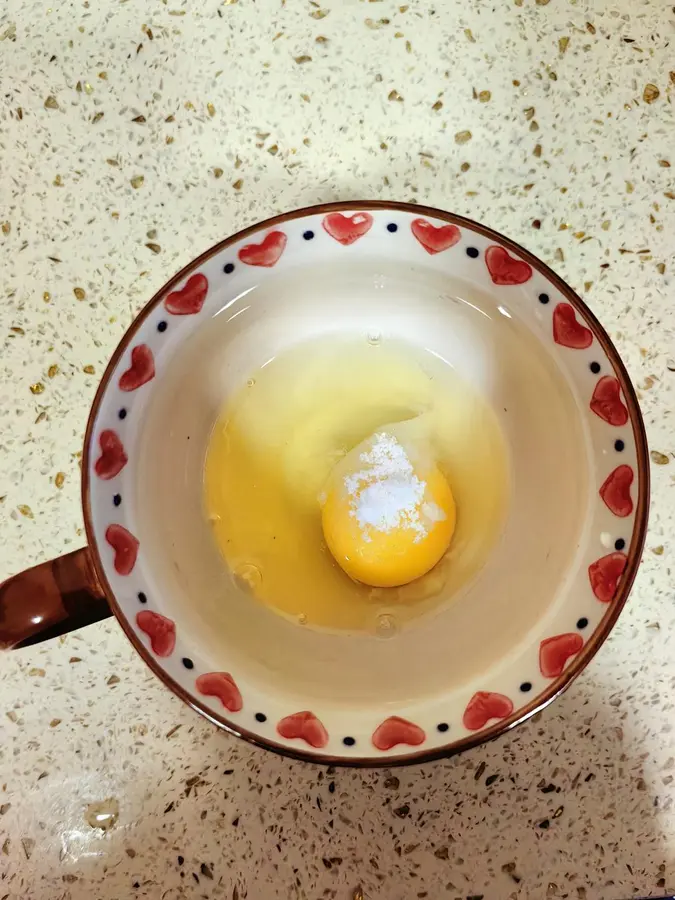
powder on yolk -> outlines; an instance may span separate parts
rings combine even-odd
[[[454,499],[449,485],[435,463],[421,460],[416,452],[410,453],[393,434],[381,431],[353,449],[336,467],[329,480],[322,512],[322,522],[325,539],[333,556],[346,573],[356,580],[375,587],[401,586],[421,577],[433,568],[447,550],[454,531],[456,516]]]

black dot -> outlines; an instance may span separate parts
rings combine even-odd
[[[588,620],[586,617],[582,617],[580,618],[579,618],[576,624],[577,629],[581,630],[585,629],[588,625]]]
[[[182,663],[185,668],[189,670],[190,670],[194,668],[194,662],[189,658],[185,657],[183,658],[182,659]]]
[[[477,258],[479,255],[479,251],[477,248],[473,247],[468,247],[466,250],[466,254],[471,258]]]
[[[550,299],[549,295],[545,293],[541,293],[538,298],[540,303],[545,304],[543,305],[548,304]]]
[[[343,738],[343,744],[350,747],[355,745],[356,742],[354,738],[350,736],[348,736]]]
[[[267,717],[265,714],[261,713],[256,713],[255,716],[256,721],[260,723],[263,723],[267,721]]]
[[[157,326],[157,331],[162,332],[166,331],[166,330],[168,326],[166,321],[160,321]]]
[[[315,235],[313,231],[312,230],[308,230],[303,233],[303,238],[307,241],[309,241],[313,239]]]
[[[125,408],[121,408],[118,413],[118,417],[121,421],[125,419],[127,415],[127,411]]]
[[[230,274],[234,271],[235,267],[233,263],[228,263],[224,265],[223,270],[225,274]]]
[[[595,362],[591,362],[589,367],[591,372],[595,374],[599,373],[601,369],[601,367],[599,363],[594,361]]]
[[[398,229],[398,225],[395,223],[389,223],[387,226],[387,230],[391,233],[395,233]]]
[[[113,503],[115,507],[117,507],[121,505],[122,499],[120,494],[115,494],[113,497]]]
[[[623,550],[625,547],[625,540],[622,538],[620,538],[616,540],[614,545],[616,550],[619,551]]]
[[[449,730],[449,726],[446,722],[442,722],[437,725],[437,730],[442,733],[444,733],[448,731]]]
[[[619,439],[614,442],[614,447],[617,452],[622,452],[625,448],[625,444],[623,440]]]
[[[143,592],[139,592],[137,596],[140,603],[144,604],[147,603],[147,597],[145,593]]]
[[[532,684],[529,682],[523,682],[520,686],[520,691],[524,693],[529,693],[532,689]]]

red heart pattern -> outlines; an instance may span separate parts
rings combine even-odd
[[[130,392],[135,390],[151,380],[155,374],[154,358],[151,349],[144,343],[133,348],[131,352],[131,366],[121,376],[119,380],[119,387],[122,391]]]
[[[194,315],[201,311],[208,292],[208,279],[200,272],[189,277],[182,289],[169,293],[164,302],[167,312],[173,315]]]
[[[428,253],[433,255],[448,249],[458,243],[461,237],[460,229],[455,224],[448,224],[437,227],[423,218],[419,218],[412,221],[411,226],[411,231],[415,238]]]
[[[229,673],[219,672],[213,672],[201,675],[196,680],[195,684],[198,691],[205,696],[214,696],[218,698],[226,709],[231,712],[239,712],[243,706],[241,694],[233,678]]]
[[[114,549],[114,566],[115,570],[119,575],[126,576],[130,574],[135,565],[137,557],[139,545],[139,541],[124,527],[118,524],[110,524],[106,530],[105,535],[106,542]]]
[[[412,746],[418,746],[426,740],[426,734],[419,726],[405,719],[393,715],[381,723],[372,735],[372,743],[379,751],[387,751],[399,744],[406,744]]]
[[[339,213],[326,215],[321,224],[326,232],[343,246],[352,244],[369,231],[373,223],[373,217],[368,213],[357,213],[350,217]]]
[[[584,349],[591,346],[593,339],[592,331],[577,321],[574,307],[567,303],[558,303],[553,313],[553,338],[556,343],[567,348],[578,349]]]
[[[504,248],[497,246],[489,246],[485,252],[485,259],[488,270],[494,284],[504,286],[512,286],[526,283],[532,276],[533,272],[531,267],[528,263],[510,256]]]
[[[514,706],[510,698],[500,693],[479,690],[472,696],[463,714],[463,726],[469,731],[479,731],[495,720],[502,720],[513,714]],[[541,641],[539,649],[539,668],[544,678],[558,678],[584,645],[582,635],[566,632]],[[566,348],[586,349],[593,344],[593,333],[578,317],[571,303],[561,302],[553,310],[552,329],[554,342]],[[627,564],[627,554],[616,551],[595,561],[587,569],[594,596],[603,603],[612,602]],[[378,751],[387,752],[399,745],[420,746],[427,740],[426,732],[415,723],[398,716],[389,716],[372,733],[372,744]],[[325,748],[329,741],[329,734],[320,719],[308,709],[282,718],[277,725],[277,734],[288,740],[299,740],[316,749]],[[591,410],[610,425],[624,426],[629,418],[617,378],[605,375],[596,383],[590,403]],[[521,285],[533,278],[532,266],[496,245],[485,250],[486,265],[494,285]],[[600,497],[613,514],[622,518],[631,515],[634,509],[631,488],[635,475],[630,465],[620,465],[611,472],[599,490]],[[176,625],[172,620],[156,612],[143,610],[136,615],[136,625],[149,639],[153,653],[159,657],[168,657],[175,651]],[[210,286],[205,275],[199,273],[191,276],[180,290],[170,292],[164,301],[165,309],[172,315],[193,315],[201,312]],[[455,247],[463,235],[455,224],[436,225],[418,217],[411,222],[411,233],[428,254],[433,255]],[[350,215],[334,213],[325,216],[322,225],[327,234],[343,246],[349,246],[368,233],[374,225],[373,216],[366,212]],[[239,712],[243,707],[242,696],[232,675],[226,672],[208,672],[196,678],[194,687],[201,695],[216,697],[229,712]],[[126,466],[128,457],[119,435],[113,429],[105,429],[99,434],[100,455],[94,465],[96,475],[103,480],[114,479]],[[105,539],[114,551],[113,565],[117,574],[127,576],[134,570],[139,550],[139,540],[122,525],[112,524],[105,530]],[[279,261],[287,246],[287,235],[281,231],[272,230],[258,243],[247,244],[239,250],[238,259],[246,265],[272,267]],[[155,378],[155,364],[152,351],[146,343],[131,348],[131,365],[119,378],[119,390],[130,392]]]
[[[543,676],[549,678],[561,676],[567,662],[577,654],[583,647],[583,638],[577,632],[557,635],[540,642],[539,661],[540,670]]]
[[[513,712],[513,702],[507,697],[499,693],[481,691],[474,694],[466,707],[463,718],[464,727],[468,730],[475,731],[482,729],[491,719],[504,719]]]
[[[623,464],[617,467],[607,478],[601,487],[599,493],[606,505],[613,514],[622,518],[630,515],[633,510],[633,503],[630,490],[634,477],[633,469],[628,465]]]
[[[589,578],[593,592],[597,599],[604,603],[608,603],[612,601],[616,593],[619,581],[625,569],[627,562],[627,555],[622,552],[614,552],[601,558],[590,565],[588,570]]]
[[[261,243],[255,244],[254,243],[246,245],[240,249],[238,256],[241,262],[248,265],[266,267],[273,267],[278,261],[285,249],[287,242],[287,238],[284,232],[278,231],[271,231],[266,236]]]
[[[99,436],[99,443],[101,450],[101,456],[96,460],[94,468],[98,477],[104,480],[109,480],[117,476],[124,467],[128,461],[128,457],[125,451],[122,443],[119,437],[113,429],[104,429]]]
[[[147,610],[143,610],[137,614],[136,621],[138,628],[146,634],[150,639],[152,651],[158,656],[164,658],[169,657],[175,648],[176,634],[175,623],[170,619],[158,613]]]
[[[608,424],[619,427],[625,425],[628,420],[628,412],[621,399],[619,382],[614,376],[603,376],[596,384],[590,403],[591,410]]]
[[[288,739],[299,739],[303,740],[312,747],[319,749],[325,747],[329,739],[328,733],[319,719],[311,711],[302,711],[286,717],[279,721],[277,725],[277,731],[281,737]]]

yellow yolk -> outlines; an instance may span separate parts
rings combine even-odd
[[[409,583],[430,571],[446,552],[454,531],[456,519],[455,503],[449,485],[434,462],[420,460],[418,452],[409,452],[392,433],[381,431],[349,452],[333,471],[326,489],[322,512],[323,533],[330,551],[343,570],[355,580],[376,587],[395,587]]]

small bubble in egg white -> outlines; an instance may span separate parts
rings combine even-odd
[[[376,346],[380,344],[382,339],[382,336],[380,332],[375,330],[373,330],[368,333],[367,338],[369,344]]]
[[[236,567],[233,574],[235,584],[242,590],[248,592],[252,592],[261,585],[263,579],[261,570],[253,564],[249,563],[245,563]]]
[[[392,614],[382,614],[377,617],[376,628],[377,636],[385,639],[393,637],[398,631],[396,619]]]
[[[250,377],[247,381],[247,386],[249,387],[253,387],[255,384],[255,379],[251,378]]]

